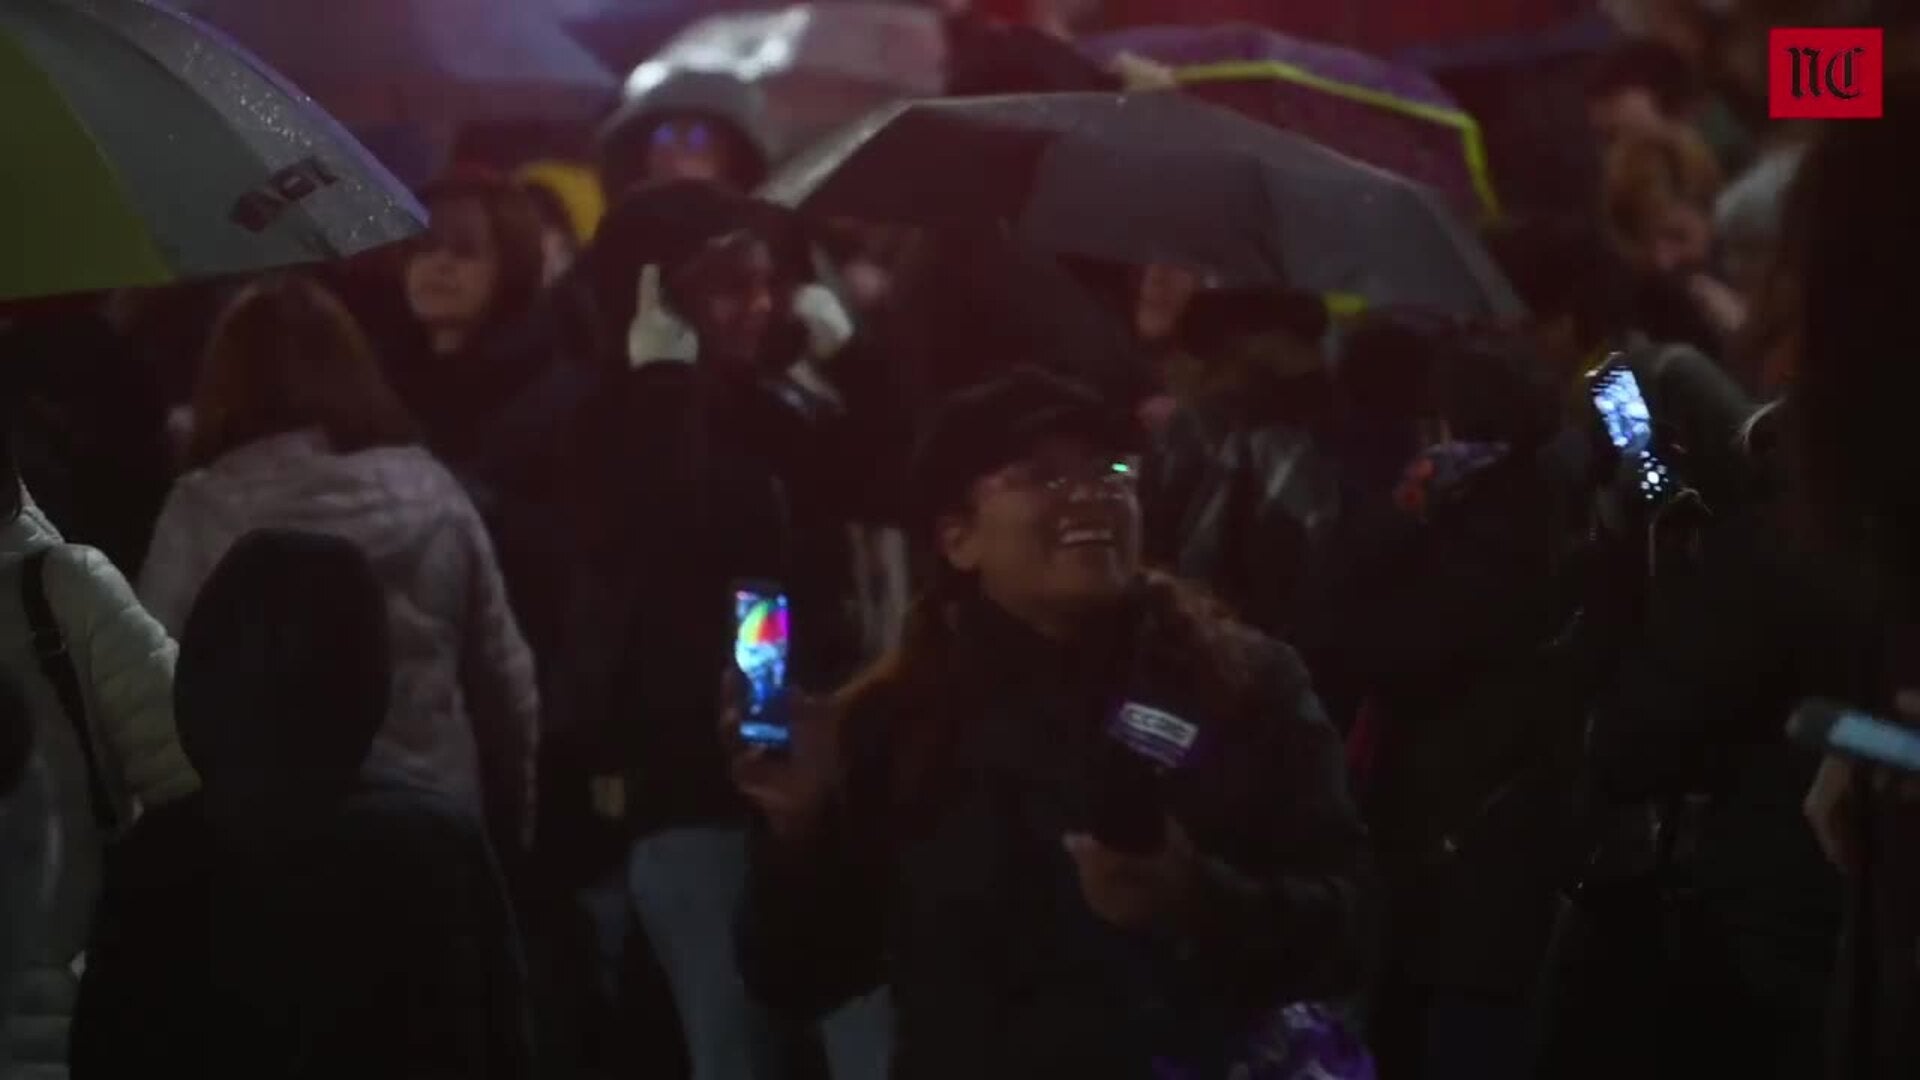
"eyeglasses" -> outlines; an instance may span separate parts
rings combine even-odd
[[[1095,462],[1069,466],[1058,463],[1031,461],[1017,463],[1003,470],[994,477],[1002,486],[1054,496],[1063,496],[1084,490],[1105,497],[1124,497],[1132,494],[1137,487],[1141,463],[1138,457],[1122,456]]]

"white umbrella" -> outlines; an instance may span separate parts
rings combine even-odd
[[[787,152],[891,100],[937,96],[945,90],[946,38],[939,15],[928,9],[895,3],[822,0],[777,10],[715,15],[689,27],[630,75],[624,92],[629,101],[644,98],[677,71],[723,72],[764,89],[768,124],[776,132],[777,153]]]

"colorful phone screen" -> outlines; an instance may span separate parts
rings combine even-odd
[[[766,587],[741,585],[735,589],[735,663],[745,681],[740,732],[742,739],[752,744],[785,747],[790,737],[786,704],[790,630],[789,600],[783,592]]]

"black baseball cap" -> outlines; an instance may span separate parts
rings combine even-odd
[[[1113,407],[1086,386],[1038,368],[1018,368],[1001,377],[954,394],[935,413],[919,441],[910,463],[907,501],[916,524],[925,528],[939,515],[962,504],[973,482],[1020,459],[1048,436],[1072,436],[1084,439],[1101,451],[1121,454],[1139,451],[1144,435],[1134,417]]]

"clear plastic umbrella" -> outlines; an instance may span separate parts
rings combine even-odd
[[[931,10],[897,3],[826,1],[773,10],[712,16],[686,29],[628,78],[625,94],[629,101],[643,98],[679,70],[725,73],[762,88],[776,156],[791,151],[878,106],[903,98],[931,97],[944,92],[947,41],[939,16]]]

